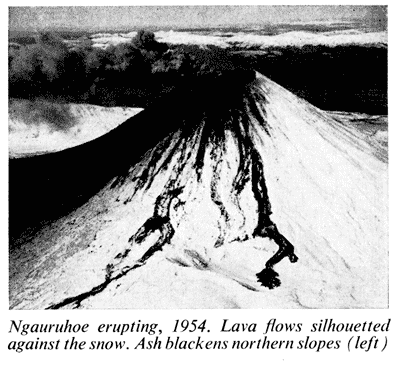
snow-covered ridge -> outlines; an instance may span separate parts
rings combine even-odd
[[[256,47],[265,48],[275,46],[289,46],[320,45],[333,46],[355,44],[361,45],[376,44],[388,44],[388,38],[387,32],[366,32],[356,29],[348,29],[346,30],[335,30],[323,32],[291,31],[273,35],[265,35],[256,33],[244,32],[223,32],[217,31],[209,33],[199,32],[188,32],[171,30],[155,32],[156,39],[161,42],[176,44],[213,45],[225,48],[231,47],[233,45],[244,47]],[[131,41],[132,37],[136,36],[136,32],[132,32],[125,34],[95,34],[91,36],[94,46],[104,48],[108,46]]]
[[[24,121],[17,109],[24,110],[29,102],[24,100],[12,100],[11,105],[15,112],[10,111],[9,118],[9,153],[10,157],[18,157],[26,155],[41,154],[62,150],[76,146],[97,138],[115,128],[129,118],[133,116],[142,110],[141,108],[107,107],[103,107],[85,104],[68,104],[70,118],[74,120],[71,127],[67,130],[63,131],[52,129],[50,124],[46,121]]]

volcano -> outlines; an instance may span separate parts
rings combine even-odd
[[[354,127],[311,105],[260,74],[252,71],[236,71],[209,78],[172,95],[141,112],[104,136],[74,148],[42,156],[11,160],[10,165],[10,262],[9,299],[11,309],[114,308],[388,308],[388,225],[387,158]]]

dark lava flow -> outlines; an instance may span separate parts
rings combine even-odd
[[[52,221],[80,206],[113,179],[111,189],[129,180],[129,169],[141,161],[146,152],[152,149],[152,154],[146,167],[142,167],[141,174],[134,179],[135,187],[131,199],[139,189],[148,189],[159,172],[166,169],[174,157],[179,154],[177,163],[163,190],[156,199],[153,215],[145,221],[132,239],[141,244],[153,231],[160,230],[160,237],[143,257],[143,261],[169,243],[175,232],[169,217],[170,208],[174,199],[178,200],[179,205],[185,205],[179,198],[185,184],[180,174],[188,164],[192,164],[192,170],[199,182],[202,176],[206,151],[209,146],[213,172],[210,190],[211,199],[221,213],[219,223],[220,235],[214,247],[222,246],[225,237],[225,228],[230,216],[219,194],[217,186],[221,165],[227,142],[227,131],[233,137],[239,156],[239,166],[230,188],[237,207],[238,198],[247,183],[251,184],[254,197],[257,202],[258,220],[253,236],[268,237],[274,240],[279,247],[275,255],[267,261],[265,268],[257,276],[262,285],[272,289],[280,284],[277,273],[273,269],[274,265],[287,256],[291,262],[297,261],[293,246],[279,231],[270,218],[271,211],[262,159],[255,145],[255,139],[260,128],[269,136],[268,114],[266,108],[268,102],[266,93],[261,87],[254,71],[227,71],[218,76],[205,76],[173,93],[161,101],[138,114],[107,134],[95,140],[67,150],[42,156],[10,160],[10,248],[16,247],[22,232],[28,228],[34,232],[47,221]],[[74,302],[78,302],[99,292],[111,282],[137,266],[131,266],[113,277],[108,274],[104,283],[86,293],[49,308],[58,308]]]
[[[169,212],[172,200],[178,197],[182,191],[184,183],[179,183],[179,174],[188,163],[188,156],[193,152],[197,152],[193,168],[197,175],[197,181],[200,181],[207,145],[211,146],[211,160],[214,164],[210,190],[213,203],[218,207],[224,223],[219,223],[220,235],[214,246],[218,247],[222,245],[225,238],[225,233],[223,229],[229,220],[229,215],[222,201],[217,189],[217,183],[220,177],[220,169],[223,156],[226,150],[227,132],[231,133],[234,138],[239,154],[239,167],[232,185],[234,197],[238,197],[248,182],[252,180],[252,190],[258,206],[258,223],[253,233],[254,237],[268,237],[274,240],[279,247],[278,251],[268,260],[263,270],[256,276],[262,285],[271,289],[281,285],[277,274],[272,267],[287,256],[292,263],[298,260],[294,252],[294,247],[280,232],[269,216],[272,214],[264,173],[262,159],[255,146],[254,138],[257,134],[256,124],[260,127],[270,136],[266,122],[263,116],[268,112],[264,109],[268,102],[264,92],[261,88],[254,72],[241,73],[238,81],[237,75],[227,74],[232,80],[238,82],[240,89],[234,89],[223,98],[223,103],[209,106],[200,99],[198,103],[204,106],[202,119],[197,120],[192,116],[193,120],[184,120],[180,130],[179,139],[172,145],[170,153],[158,170],[166,169],[175,153],[180,151],[178,162],[162,193],[158,196],[153,216],[146,221],[135,236],[140,243],[155,230],[159,230],[161,234],[160,238],[153,247],[158,250],[173,237],[174,229],[170,223]],[[164,148],[163,143],[138,179],[139,187],[145,185],[149,188],[155,177],[156,166]],[[201,126],[193,125],[190,121],[201,121]],[[227,90],[215,89],[222,95]],[[228,82],[222,78],[220,86]],[[212,84],[211,89],[215,90]]]

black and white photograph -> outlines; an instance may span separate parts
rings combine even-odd
[[[133,6],[8,6],[8,290],[9,310],[89,309],[93,310],[268,309],[389,309],[388,80],[388,5],[198,5]]]

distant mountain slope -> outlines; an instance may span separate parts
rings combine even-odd
[[[142,110],[139,108],[130,108],[116,107],[110,108],[84,104],[67,104],[68,114],[64,118],[72,120],[67,122],[67,127],[63,130],[51,127],[51,121],[47,121],[39,116],[34,117],[35,111],[28,113],[20,113],[23,111],[27,112],[32,108],[34,111],[34,106],[27,106],[34,103],[24,100],[10,100],[9,127],[9,153],[11,157],[18,157],[26,155],[42,154],[61,150],[75,146],[97,138],[106,133]],[[35,118],[35,121],[29,121],[30,117]]]
[[[150,107],[102,137],[78,147],[40,157],[17,160],[10,173],[10,207],[35,207],[35,198],[23,191],[25,183],[13,178],[23,171],[29,178],[34,166],[39,181],[35,188],[61,205],[68,205],[77,194],[91,198],[70,214],[49,223],[36,233],[19,238],[10,251],[10,307],[21,309],[66,308],[380,308],[388,306],[388,232],[387,163],[376,157],[374,146],[365,141],[362,133],[336,120],[258,73],[229,72],[216,79],[210,79],[169,98],[161,105]],[[18,220],[15,212],[9,222]],[[104,182],[103,187],[97,194],[95,190]]]
[[[271,33],[260,30],[236,30],[232,32],[217,30],[202,31],[198,30],[185,31],[179,30],[159,31],[155,33],[157,41],[172,44],[212,45],[227,48],[233,46],[245,48],[254,47],[258,47],[261,49],[266,49],[270,47],[280,47],[291,46],[300,47],[306,45],[322,45],[334,47],[340,45],[387,45],[388,39],[386,31],[376,31],[355,29],[333,30],[326,30],[322,32],[315,32],[303,30],[291,30],[291,28]],[[104,48],[110,45],[116,45],[120,43],[130,42],[132,38],[136,35],[136,31],[125,34],[118,33],[112,34],[94,34],[90,36],[95,47]]]

